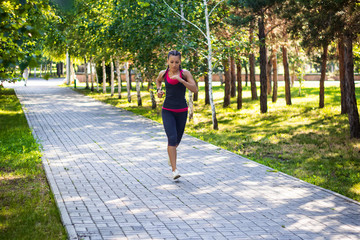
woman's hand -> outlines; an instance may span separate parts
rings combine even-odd
[[[160,98],[162,98],[164,94],[165,93],[161,90],[157,91],[157,96]]]
[[[182,83],[187,82],[182,78],[181,78],[179,74],[178,75],[174,75],[169,78],[174,79],[175,79]]]

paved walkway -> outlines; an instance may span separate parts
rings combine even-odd
[[[61,212],[61,217],[71,239],[292,239],[360,239],[360,204],[330,191],[312,185],[278,172],[273,172],[269,168],[227,151],[189,136],[185,136],[179,148],[179,169],[183,176],[175,183],[170,177],[170,169],[167,164],[166,141],[162,126],[157,123],[123,110],[112,107],[76,93],[70,89],[57,87],[58,81],[29,80],[28,87],[14,87],[23,105],[30,125],[43,147],[43,164],[50,184]]]

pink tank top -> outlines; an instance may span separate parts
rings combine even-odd
[[[167,71],[165,76],[166,80],[167,83],[171,85],[175,85],[179,83],[180,82],[176,79],[171,79],[168,74],[168,71]],[[176,109],[174,108],[167,108],[163,106],[162,108],[165,110],[171,111],[174,112],[184,112],[188,111],[188,107]],[[180,70],[180,76],[182,79],[182,74],[183,70]],[[185,101],[185,105],[186,107],[186,103]],[[182,87],[184,87],[183,85]]]

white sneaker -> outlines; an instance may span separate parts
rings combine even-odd
[[[175,180],[179,178],[180,176],[180,175],[177,169],[171,173],[173,174],[173,179]]]
[[[171,162],[169,158],[168,161],[168,165],[171,166]]]

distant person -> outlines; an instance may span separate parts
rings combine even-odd
[[[29,69],[30,68],[26,67],[23,72],[23,77],[25,81],[24,86],[28,85],[27,84],[27,82],[29,75]]]
[[[181,56],[180,52],[173,50],[168,53],[167,62],[168,66],[167,69],[160,72],[156,80],[157,92],[158,97],[162,98],[164,94],[162,87],[162,83],[164,80],[166,93],[164,103],[162,109],[162,118],[164,127],[168,140],[168,145],[167,149],[169,158],[168,164],[172,167],[173,180],[179,179],[180,175],[176,167],[177,161],[177,146],[179,145],[183,135],[187,118],[188,108],[185,96],[186,88],[195,93],[199,92],[197,86],[190,72],[181,68]]]

